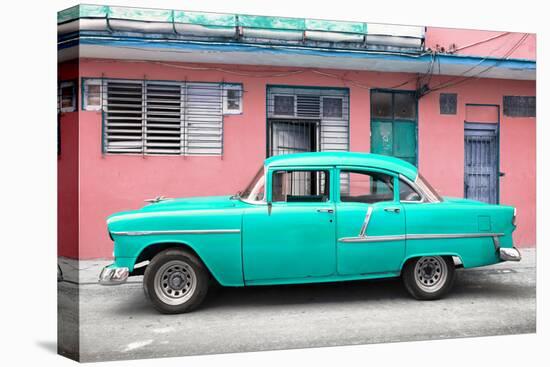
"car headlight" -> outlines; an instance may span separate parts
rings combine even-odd
[[[517,224],[517,209],[515,208],[514,207],[512,222],[512,223],[515,227]]]

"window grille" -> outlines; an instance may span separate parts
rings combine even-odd
[[[316,88],[272,86],[268,88],[267,102],[268,132],[268,156],[302,151],[349,151],[349,90],[338,88]]]
[[[456,115],[457,111],[457,94],[455,93],[441,93],[440,96],[440,114],[443,114]]]
[[[102,84],[104,120],[103,146],[106,153],[181,155],[221,155],[223,151],[223,118],[224,88],[222,83],[202,83],[126,80],[104,80]]]
[[[320,96],[316,95],[298,94],[297,97],[297,117],[309,117],[320,118]]]
[[[83,109],[87,111],[96,111],[101,110],[101,101],[102,97],[101,88],[101,80],[93,79],[86,79],[83,81],[84,89],[84,95],[82,96],[83,102]]]
[[[274,102],[273,101],[274,108],[273,115],[286,116],[295,116],[295,95],[276,95],[272,97]]]
[[[322,97],[323,115],[324,118],[343,118],[343,98],[335,97]]]
[[[505,116],[514,117],[536,117],[536,96],[503,96],[503,111]]]
[[[223,115],[234,114],[242,114],[242,100],[243,92],[241,84],[224,84],[224,92],[223,99],[224,97],[223,106]]]

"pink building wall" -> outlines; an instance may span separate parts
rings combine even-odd
[[[443,48],[447,51],[456,48],[455,54],[460,55],[491,57],[502,57],[506,55],[508,58],[536,60],[536,35],[523,33],[494,31],[472,30],[432,27],[428,27],[425,36],[425,47],[432,49]]]
[[[114,212],[138,208],[144,205],[143,200],[160,194],[170,197],[231,194],[243,188],[261,164],[266,154],[266,85],[327,86],[348,87],[350,95],[350,150],[368,152],[370,148],[370,88],[387,88],[412,78],[412,74],[325,70],[336,77],[324,76],[306,69],[302,74],[280,77],[270,76],[274,71],[278,73],[290,69],[245,66],[215,65],[220,68],[254,74],[256,76],[239,76],[218,71],[187,70],[181,67],[171,67],[166,64],[82,59],[79,66],[80,77],[89,77],[226,82],[242,83],[244,87],[243,114],[224,117],[224,155],[220,157],[103,155],[101,151],[101,112],[83,111],[78,112],[79,202],[78,216],[80,223],[78,234],[79,257],[84,259],[112,257],[112,244],[106,232],[105,217]],[[464,125],[466,103],[489,103],[502,105],[503,95],[535,95],[535,82],[486,79],[477,79],[442,91],[458,93],[458,110],[456,115],[440,115],[439,110],[439,91],[427,95],[419,100],[418,143],[419,169],[443,195],[463,197],[464,167]],[[510,118],[503,116],[501,107],[501,170],[507,173],[501,180],[501,203],[517,206],[519,213],[518,228],[514,236],[519,246],[535,246],[535,118]],[[67,241],[60,245],[60,255],[72,256],[73,252],[68,247],[76,245]],[[62,132],[62,140],[74,139],[73,135]],[[433,83],[437,84],[449,77],[433,77]],[[414,81],[399,89],[414,90]],[[355,83],[350,85],[341,79],[352,79]],[[68,221],[64,228],[72,225]]]
[[[58,170],[57,174],[58,186],[57,204],[58,254],[73,258],[79,258],[79,174],[79,111],[73,112],[61,113],[59,120],[60,143],[58,159]],[[60,80],[78,80],[78,62],[68,62],[60,66],[58,70],[58,76]]]

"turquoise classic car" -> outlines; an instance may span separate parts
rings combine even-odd
[[[129,276],[142,275],[145,293],[156,309],[164,313],[178,313],[191,311],[199,305],[213,282],[227,287],[345,281],[392,277],[401,277],[407,291],[416,299],[429,300],[441,298],[452,288],[456,267],[472,268],[507,261],[520,261],[521,255],[513,245],[512,234],[516,227],[516,210],[511,206],[494,205],[458,198],[441,197],[418,172],[416,167],[402,160],[376,154],[323,152],[285,155],[268,158],[246,189],[232,196],[170,199],[159,197],[141,209],[113,214],[107,220],[109,234],[114,241],[114,263],[101,271],[99,282],[108,285],[124,283]]]

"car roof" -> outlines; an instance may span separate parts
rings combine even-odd
[[[303,167],[312,166],[354,166],[376,168],[392,171],[401,174],[411,180],[415,180],[418,174],[417,168],[413,165],[403,160],[393,157],[369,153],[349,152],[313,152],[309,153],[300,153],[274,156],[265,160],[265,167],[270,168],[293,166]]]

